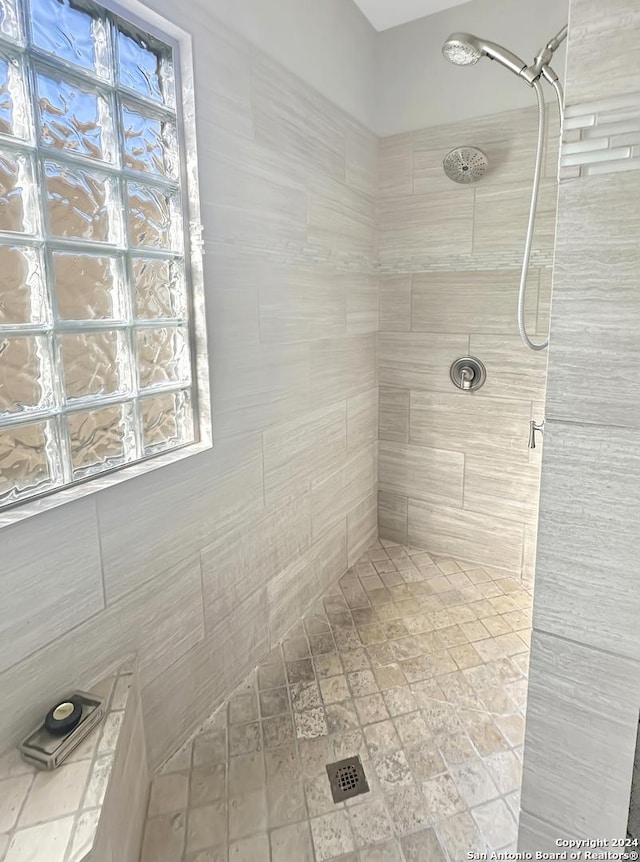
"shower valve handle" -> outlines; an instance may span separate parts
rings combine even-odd
[[[542,423],[536,423],[533,419],[530,423],[530,432],[529,437],[528,448],[532,449],[536,449],[536,432],[544,433],[545,425],[545,420],[542,421]]]

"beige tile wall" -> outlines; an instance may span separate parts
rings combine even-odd
[[[376,535],[378,512],[383,536],[518,571],[533,556],[538,462],[525,450],[527,423],[542,401],[544,360],[519,348],[515,327],[515,292],[533,149],[535,112],[524,110],[381,141],[379,162],[376,138],[266,57],[216,24],[184,9],[180,23],[195,34],[199,146],[215,445],[212,451],[1,531],[3,591],[11,605],[0,621],[0,690],[12,693],[0,706],[0,745],[17,740],[62,690],[87,686],[134,649],[140,653],[141,699],[152,767],[201,722],[300,616],[313,596],[353,563]],[[528,304],[529,327],[542,336],[548,318],[550,250],[555,159],[550,147]],[[442,175],[440,163],[449,146],[479,144],[489,155],[493,170],[477,188],[457,188]],[[470,349],[488,364],[488,384],[477,396],[460,395],[449,384],[448,365]],[[381,490],[378,498],[378,403],[380,412]]]
[[[174,14],[181,26],[194,34],[201,194],[205,232],[205,270],[215,444],[213,450],[0,531],[0,550],[3,603],[0,625],[0,748],[19,739],[41,716],[51,701],[73,687],[86,688],[130,652],[139,651],[142,708],[152,768],[207,716],[299,618],[314,596],[345,571],[377,535],[377,376],[375,355],[378,317],[374,195],[377,183],[377,139],[316,93],[189,4]]]
[[[640,481],[638,388],[640,308],[638,273],[640,269],[640,163],[620,163],[604,150],[588,160],[583,153],[571,161],[584,167],[564,176],[560,186],[548,377],[546,442],[543,458],[538,549],[519,844],[521,851],[553,850],[555,838],[609,840],[626,838],[640,705],[640,591],[638,587],[638,542],[640,535]],[[590,123],[605,142],[617,123],[637,122],[640,82],[637,49],[640,2],[571,0],[567,76],[567,119],[562,150],[565,156],[575,149],[575,129]],[[631,807],[637,808],[638,778]]]
[[[541,450],[527,450],[529,419],[543,419],[547,354],[527,351],[519,340],[516,315],[519,275],[535,155],[536,109],[520,110],[383,139],[380,146],[379,194],[380,320],[379,351],[380,407],[379,520],[382,537],[528,575],[532,575]],[[527,295],[526,315],[529,332],[541,339],[547,332],[557,185],[558,123],[552,116]],[[463,145],[479,146],[489,156],[490,170],[476,186],[456,186],[443,174],[442,159],[449,149]],[[486,363],[487,384],[476,393],[461,393],[450,382],[449,369],[454,359],[470,353]]]

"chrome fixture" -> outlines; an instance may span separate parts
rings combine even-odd
[[[546,125],[546,112],[541,79],[546,80],[555,90],[562,124],[564,104],[564,95],[558,76],[550,65],[553,56],[567,36],[568,27],[564,26],[537,54],[532,64],[528,65],[516,55],[499,45],[467,33],[453,33],[443,46],[443,54],[448,61],[456,65],[474,65],[484,56],[498,62],[523,79],[535,90],[538,103],[538,126],[537,149],[532,194],[518,298],[518,325],[521,338],[525,346],[534,351],[544,350],[549,344],[548,336],[542,343],[534,343],[527,334],[524,319],[526,286],[531,252],[541,177]]]
[[[463,391],[473,391],[482,387],[486,380],[486,369],[483,363],[479,359],[469,356],[457,359],[452,365],[450,369],[450,376],[452,381],[457,388]]]
[[[497,61],[519,75],[527,68],[527,64],[510,51],[495,43],[477,37],[468,33],[458,32],[452,34],[445,43],[442,50],[445,58],[455,65],[474,65],[484,56]]]
[[[443,165],[446,176],[455,182],[463,184],[469,184],[478,181],[486,172],[488,165],[488,159],[482,150],[472,147],[459,147],[450,151],[443,160]]]
[[[542,421],[542,423],[536,423],[533,419],[530,423],[530,430],[529,437],[528,448],[532,449],[536,449],[536,432],[544,433],[545,427],[545,420]]]
[[[447,40],[443,46],[442,52],[447,60],[456,65],[475,65],[483,56],[498,62],[532,85],[541,77],[545,77],[550,84],[558,80],[558,76],[549,65],[555,53],[567,36],[568,27],[564,26],[538,53],[535,58],[533,64],[529,65],[511,51],[496,43],[478,37],[470,33],[460,32],[453,33]]]

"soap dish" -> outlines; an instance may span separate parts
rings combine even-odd
[[[78,724],[69,733],[62,735],[56,735],[52,733],[42,724],[28,735],[18,747],[23,759],[30,764],[41,770],[53,770],[60,766],[86,737],[100,722],[104,715],[105,700],[99,696],[80,691],[74,692],[67,700],[76,699],[82,705],[82,715]]]

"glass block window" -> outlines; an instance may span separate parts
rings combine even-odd
[[[0,0],[0,509],[196,441],[189,281],[185,245],[179,91],[174,70],[174,48],[90,0]]]

